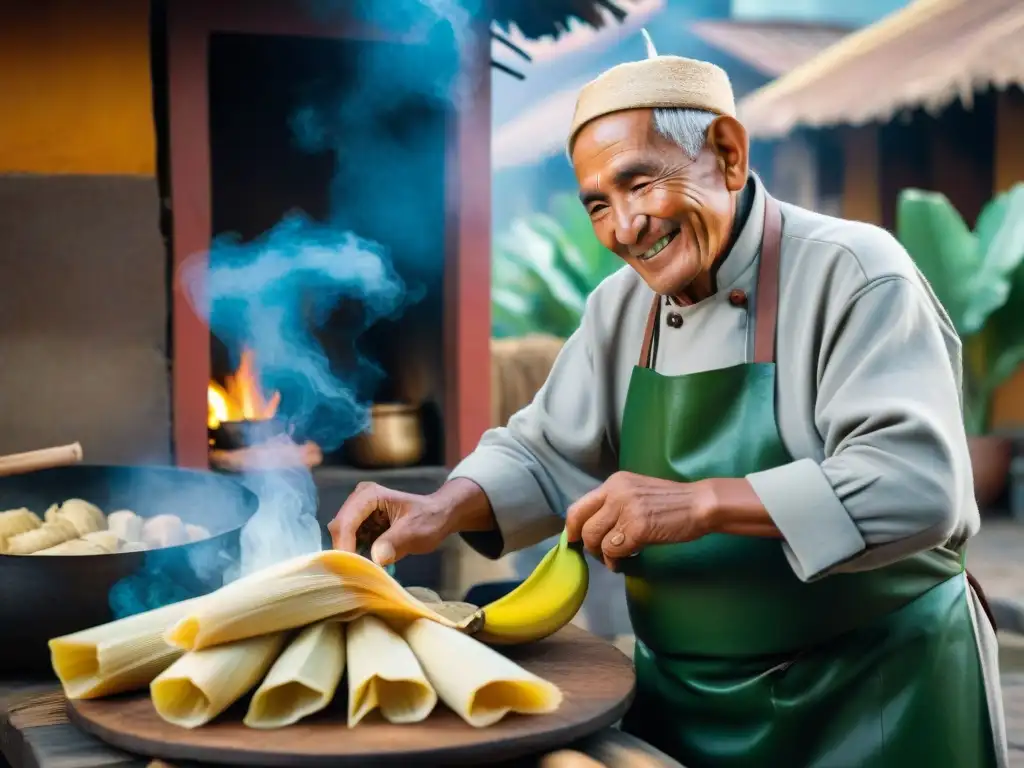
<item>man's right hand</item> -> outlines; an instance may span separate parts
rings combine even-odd
[[[345,502],[328,527],[335,549],[356,552],[361,538],[360,529],[365,523],[371,536],[377,534],[370,553],[371,557],[378,565],[386,566],[410,554],[425,554],[436,550],[449,535],[462,532],[491,530],[494,526],[493,514],[485,494],[474,482],[460,478],[447,483],[433,495],[418,495],[392,490],[373,483],[361,482]]]

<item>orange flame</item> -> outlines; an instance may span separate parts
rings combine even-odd
[[[239,366],[234,374],[226,377],[224,387],[213,381],[208,384],[208,428],[217,429],[222,422],[269,419],[275,416],[280,402],[280,392],[271,393],[269,399],[264,396],[259,386],[252,350],[244,349],[242,353]]]

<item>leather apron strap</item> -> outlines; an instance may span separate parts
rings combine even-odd
[[[977,596],[980,603],[994,630],[998,628],[996,623],[994,614],[986,596],[978,580],[965,567],[964,572],[969,585],[974,591]]]
[[[655,330],[658,324],[660,304],[662,300],[661,296],[656,295],[652,303],[647,321],[639,358],[637,365],[643,368],[648,368],[653,367],[653,361],[651,357],[653,346],[653,339]]]
[[[782,222],[780,206],[774,198],[765,194],[764,218],[755,302],[755,320],[754,363],[774,362],[779,291],[779,266],[781,258]],[[648,317],[638,362],[639,367],[654,368],[660,326],[659,322],[661,303],[673,301],[667,297],[655,296]],[[684,299],[684,305],[691,303]]]
[[[776,333],[779,293],[779,280],[782,234],[782,221],[780,205],[772,196],[766,195],[765,200],[764,221],[756,292],[754,297],[755,307],[754,363],[775,363]]]

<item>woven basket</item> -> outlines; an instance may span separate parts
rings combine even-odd
[[[511,416],[530,403],[546,380],[565,341],[554,336],[537,334],[518,338],[491,340],[491,426],[504,426]]]

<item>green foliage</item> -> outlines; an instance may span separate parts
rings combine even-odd
[[[973,233],[944,195],[910,189],[903,191],[898,202],[897,235],[945,308],[962,340],[964,352],[964,392],[966,425],[970,433],[979,434],[988,429],[992,397],[996,388],[1010,377],[1024,361],[1024,184],[1019,184],[989,202],[979,217]]]
[[[553,198],[549,213],[536,214],[516,220],[507,232],[495,238],[492,257],[492,335],[497,338],[518,337],[534,333],[544,333],[566,338],[578,327],[588,294],[606,277],[622,266],[622,262],[597,240],[586,212],[575,198],[565,195]]]

